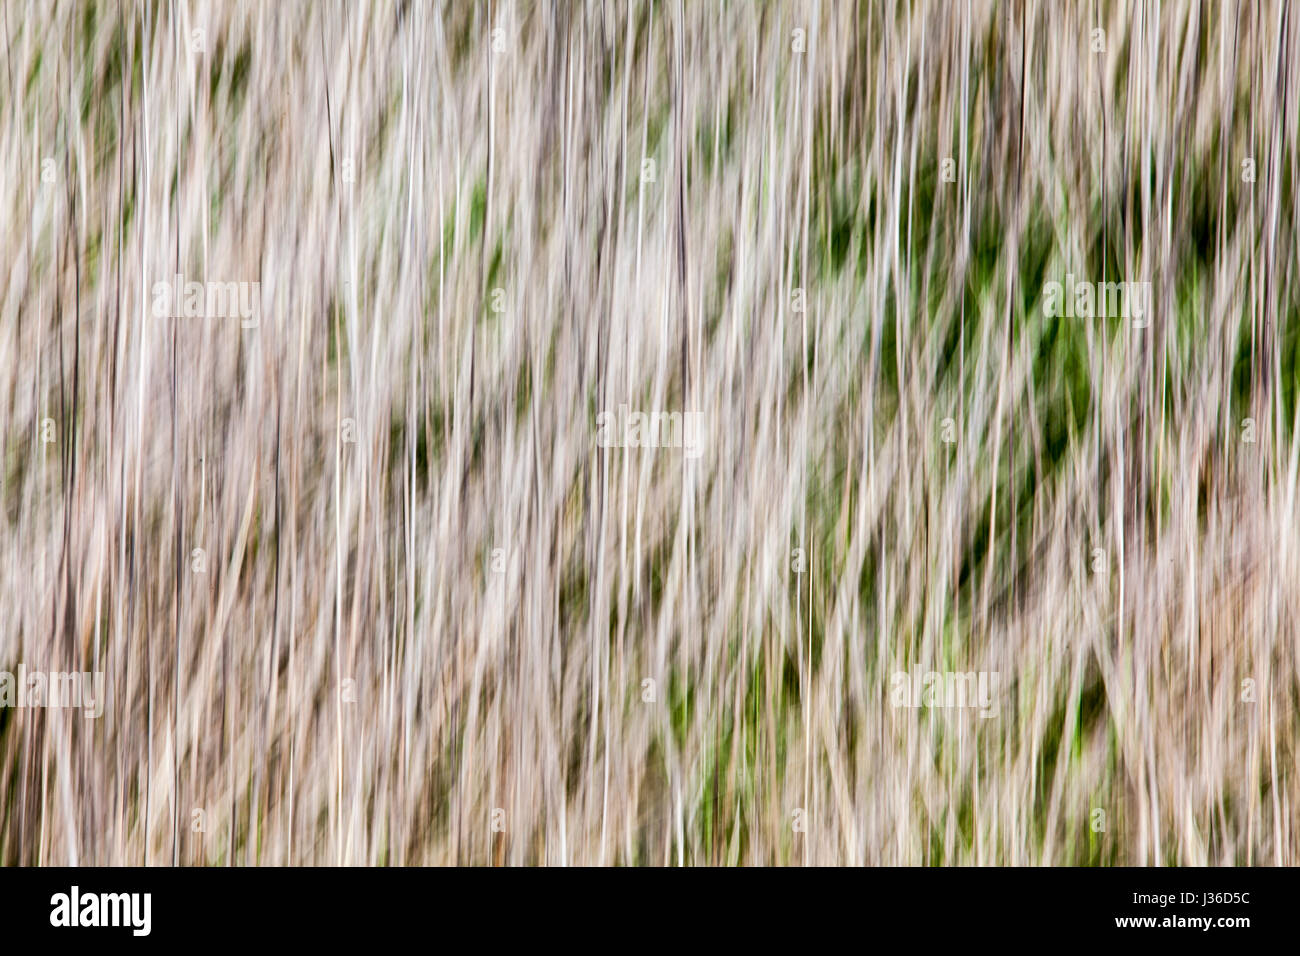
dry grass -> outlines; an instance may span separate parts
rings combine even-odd
[[[109,694],[101,719],[62,709],[0,709],[0,862],[28,864],[828,864],[1295,864],[1300,846],[1300,518],[1297,514],[1297,17],[1281,3],[1197,3],[466,3],[12,2],[3,4],[0,410],[4,441],[0,669],[104,670]],[[1042,286],[1065,277],[1152,282],[1152,321],[1045,317]],[[596,414],[619,406],[704,413],[705,450],[598,448]],[[177,273],[199,280],[260,282],[259,320],[154,317],[150,288]],[[893,673],[997,671],[998,713],[892,707]]]

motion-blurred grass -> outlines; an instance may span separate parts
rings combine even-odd
[[[1296,857],[1300,573],[1297,564],[1297,23],[1284,4],[627,3],[93,3],[5,4],[0,137],[7,271],[0,307],[0,419],[4,424],[1,669],[105,670],[106,713],[0,708],[0,860],[7,863],[1292,864]],[[260,321],[154,318],[150,287],[179,273],[196,280],[260,282]],[[616,406],[706,414],[707,450],[598,448],[596,415]],[[1150,322],[1046,316],[1043,287],[1066,278],[1152,283]],[[998,712],[892,706],[891,676],[936,671],[998,673]]]

